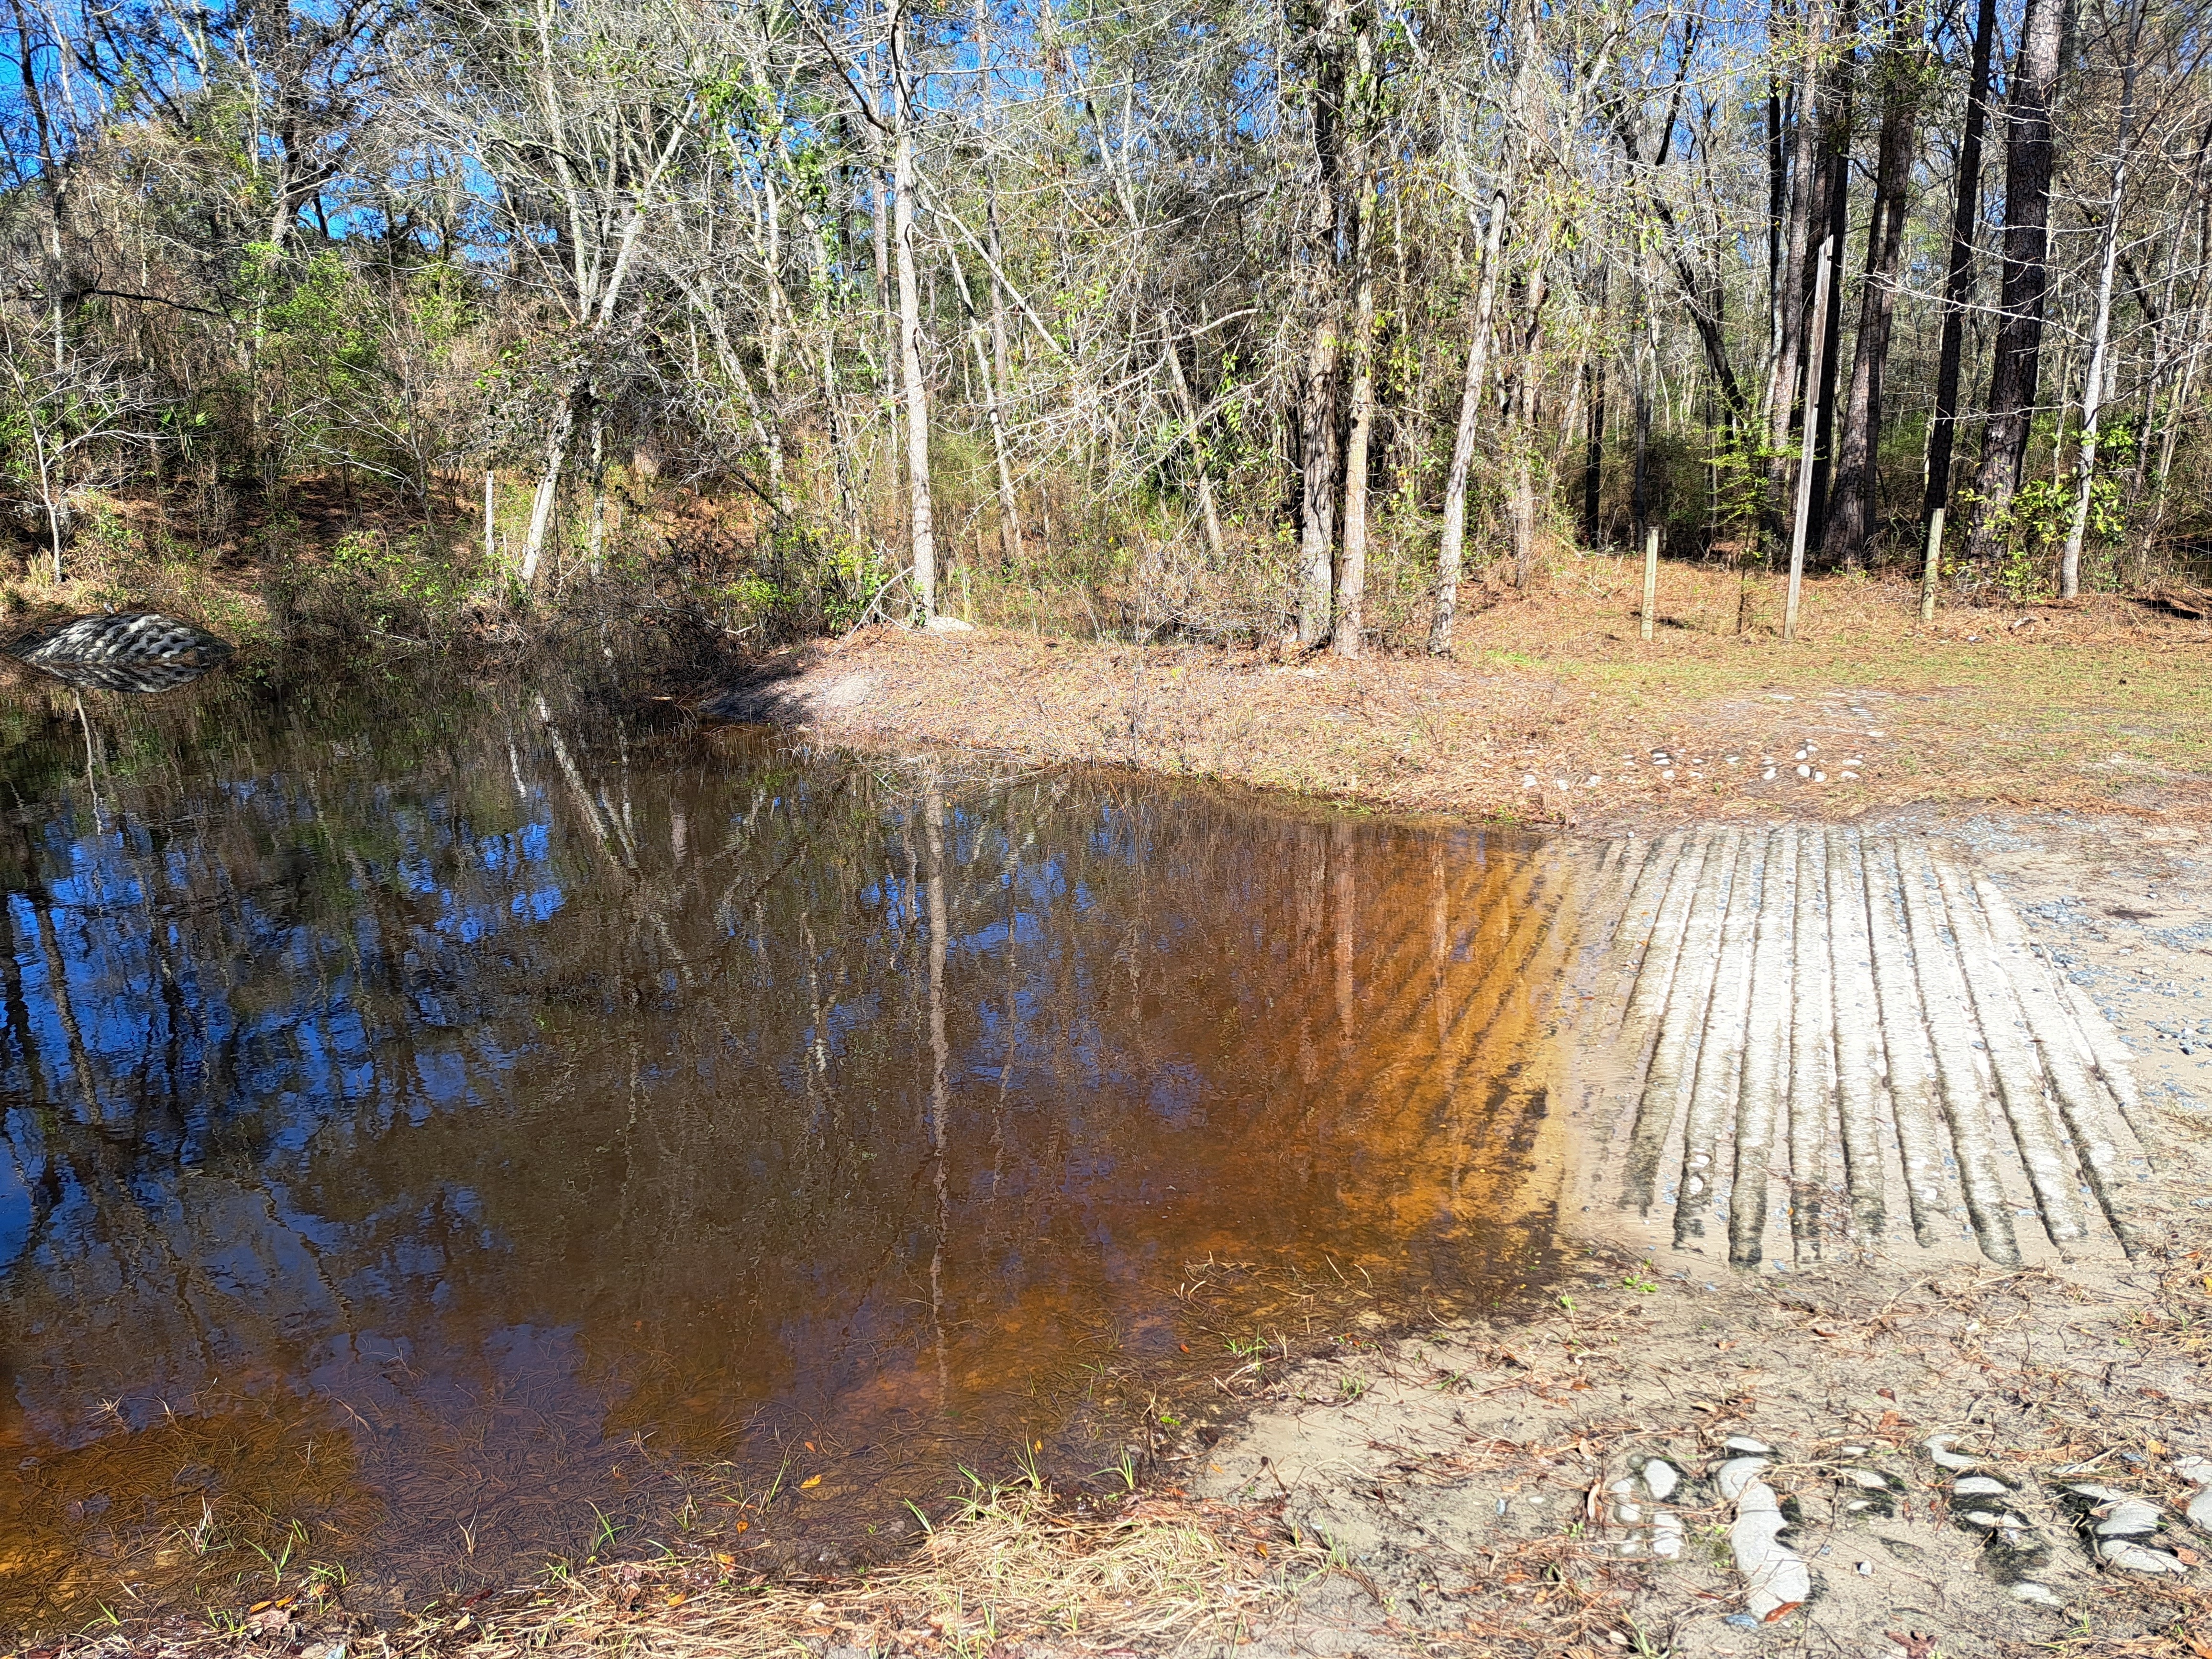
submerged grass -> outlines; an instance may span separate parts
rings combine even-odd
[[[165,1659],[245,1648],[332,1656],[337,1651],[493,1659],[509,1655],[652,1653],[739,1659],[846,1647],[868,1653],[988,1655],[1013,1643],[1077,1642],[1087,1650],[1139,1644],[1148,1654],[1248,1641],[1255,1626],[1289,1604],[1304,1579],[1328,1568],[1284,1540],[1271,1520],[1243,1506],[1136,1494],[1110,1513],[1069,1513],[1042,1482],[1011,1486],[978,1486],[905,1562],[831,1577],[775,1579],[746,1571],[737,1554],[715,1546],[550,1573],[538,1586],[438,1607],[374,1632],[343,1619],[334,1607],[266,1606],[211,1626],[94,1631],[43,1652],[51,1659],[164,1655]]]

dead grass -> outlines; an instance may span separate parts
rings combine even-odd
[[[1465,620],[1455,659],[1302,657],[1282,649],[1085,643],[1006,630],[927,635],[884,627],[778,659],[724,708],[742,717],[789,720],[860,744],[939,743],[1033,762],[1114,763],[1419,812],[1553,824],[1787,812],[1840,817],[1921,805],[2204,815],[2212,811],[2212,623],[2113,598],[2074,606],[1948,611],[1923,629],[1910,590],[1852,577],[1810,583],[1801,641],[1784,646],[1771,631],[1776,595],[1759,588],[1748,632],[1735,632],[1741,588],[1726,572],[1687,567],[1665,572],[1658,638],[1640,641],[1634,611],[1641,574],[1626,561],[1593,557],[1563,563],[1535,598],[1504,597]],[[1826,779],[1797,778],[1796,752],[1811,744],[1807,767]]]
[[[1277,1528],[1241,1506],[1137,1494],[1111,1515],[1067,1514],[1041,1485],[978,1491],[905,1562],[846,1577],[773,1579],[745,1571],[734,1553],[706,1545],[657,1559],[605,1563],[503,1595],[483,1595],[380,1632],[347,1620],[337,1604],[286,1598],[215,1624],[94,1634],[39,1651],[36,1659],[154,1659],[246,1650],[329,1655],[339,1648],[394,1658],[501,1659],[509,1655],[655,1654],[743,1659],[848,1647],[874,1654],[1003,1656],[1017,1644],[1071,1643],[1088,1650],[1139,1644],[1152,1654],[1243,1642],[1327,1562],[1287,1544]]]

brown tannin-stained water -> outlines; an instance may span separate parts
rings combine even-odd
[[[526,1578],[549,1561],[707,1534],[769,1566],[891,1553],[970,1471],[1004,1480],[1032,1458],[1066,1490],[1110,1489],[1260,1344],[1277,1351],[1374,1325],[1376,1308],[1470,1308],[1516,1291],[1546,1268],[1558,1182],[1535,1150],[1549,889],[1525,842],[1301,813],[1237,796],[1101,775],[980,776],[801,751],[763,733],[620,717],[582,693],[378,680],[274,689],[234,673],[150,699],[61,691],[0,706],[9,731],[0,1019],[0,1630],[61,1629],[112,1608],[223,1607],[341,1584],[347,1605],[374,1612]]]

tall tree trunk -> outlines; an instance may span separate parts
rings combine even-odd
[[[1313,316],[1300,410],[1303,483],[1297,635],[1301,647],[1316,648],[1329,635],[1332,615],[1337,465],[1336,377],[1343,321],[1338,268],[1340,232],[1345,228],[1342,178],[1343,106],[1350,28],[1348,0],[1327,0],[1322,22],[1311,42],[1314,82],[1310,108],[1316,181],[1308,214],[1306,284]]]
[[[1645,538],[1652,511],[1649,459],[1652,420],[1650,380],[1656,367],[1656,326],[1647,314],[1640,329],[1632,370],[1632,421],[1633,428],[1631,497],[1632,532],[1633,540],[1639,544]]]
[[[1534,472],[1536,463],[1535,428],[1538,412],[1539,365],[1543,341],[1543,309],[1548,293],[1546,274],[1540,265],[1530,274],[1523,295],[1524,303],[1517,346],[1512,402],[1515,429],[1511,469],[1510,512],[1513,532],[1516,588],[1525,594],[1533,580],[1538,512]]]
[[[1825,0],[1809,0],[1802,26],[1805,32],[1796,100],[1796,119],[1791,147],[1787,240],[1782,273],[1778,346],[1770,374],[1767,409],[1768,502],[1766,516],[1770,526],[1780,526],[1790,480],[1790,433],[1797,403],[1809,305],[1808,257],[1813,243],[1811,230],[1819,211],[1815,194],[1821,60],[1826,15]]]
[[[1437,587],[1429,648],[1432,654],[1449,655],[1463,555],[1467,494],[1486,387],[1498,275],[1509,202],[1509,185],[1501,180],[1491,200],[1462,392],[1455,444],[1443,501]]]
[[[1881,59],[1883,99],[1875,196],[1869,222],[1869,252],[1850,386],[1841,426],[1829,514],[1824,531],[1822,556],[1832,564],[1855,564],[1863,560],[1879,507],[1879,451],[1884,374],[1890,343],[1911,165],[1920,57],[1912,48],[1905,7],[1893,0],[1890,41]]]
[[[2055,150],[2051,110],[2060,80],[2067,0],[2027,0],[2007,105],[2006,211],[1998,312],[1984,444],[1977,476],[1977,500],[1967,538],[1967,557],[1978,562],[1990,557],[2005,531],[2031,437],[2048,281],[2048,218]]]
[[[894,499],[899,481],[898,386],[901,371],[899,313],[892,274],[891,237],[891,177],[883,164],[880,135],[871,134],[869,170],[874,281],[883,353],[881,386],[884,421],[883,456],[884,490]],[[890,76],[882,76],[874,90],[878,107],[887,107],[892,101],[889,90]]]
[[[1370,243],[1373,228],[1374,181],[1371,175],[1362,179],[1353,213],[1357,285],[1352,321],[1350,428],[1346,447],[1341,569],[1339,575],[1333,639],[1335,653],[1350,659],[1360,656],[1363,647],[1364,580],[1367,562],[1370,453],[1376,405],[1374,367],[1375,283]]]
[[[2060,596],[2071,599],[2079,593],[2081,558],[2092,507],[2100,433],[2100,422],[2121,218],[2128,176],[2138,71],[2137,52],[2143,18],[2143,3],[2139,0],[2132,21],[2117,122],[2116,150],[2106,209],[2100,281],[2082,401],[2082,426],[2075,470],[2074,500],[2068,534],[2061,554]]]
[[[1832,249],[1832,260],[1839,264],[1847,235],[1855,97],[1857,73],[1856,40],[1857,0],[1841,0],[1838,32],[1839,47],[1831,69],[1823,128],[1822,177],[1826,198],[1826,234]],[[1818,420],[1813,453],[1813,516],[1810,532],[1817,545],[1824,530],[1833,453],[1838,382],[1841,368],[1840,331],[1844,283],[1832,279],[1826,307],[1811,322],[1821,333],[1820,384],[1816,391],[1808,385],[1807,396],[1817,398]]]
[[[1972,290],[1976,228],[1981,213],[1979,191],[1992,46],[1997,27],[1997,0],[1979,0],[1969,70],[1968,100],[1959,157],[1952,230],[1944,294],[1937,378],[1929,435],[1922,516],[1923,527],[1948,504],[1955,438],[1967,301]]]
[[[1784,256],[1788,195],[1789,167],[1784,123],[1784,100],[1779,76],[1770,72],[1766,107],[1767,158],[1769,178],[1767,229],[1769,362],[1779,361],[1784,325]]]
[[[1606,360],[1601,351],[1593,351],[1588,362],[1589,393],[1587,436],[1583,475],[1583,531],[1585,548],[1594,550],[1604,545],[1601,506],[1603,452],[1606,428]],[[1601,284],[1599,304],[1602,308],[1604,290]]]
[[[909,487],[909,547],[915,592],[923,617],[935,617],[937,574],[929,461],[928,400],[923,370],[922,333],[915,226],[915,103],[908,43],[908,0],[893,0],[891,30],[895,121],[894,129],[893,230],[899,304],[900,356],[907,421],[906,457]]]

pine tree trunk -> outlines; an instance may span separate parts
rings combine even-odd
[[[1875,198],[1869,217],[1869,253],[1850,381],[1843,416],[1830,508],[1822,544],[1823,556],[1832,564],[1855,565],[1863,559],[1879,508],[1879,453],[1883,382],[1890,344],[1911,166],[1918,54],[1911,50],[1904,6],[1893,5],[1890,44],[1881,60],[1884,93]]]
[[[1592,353],[1588,368],[1589,387],[1587,434],[1583,478],[1583,544],[1594,551],[1604,545],[1601,506],[1603,452],[1606,426],[1606,363],[1602,354]]]
[[[1960,150],[1951,241],[1946,278],[1936,386],[1929,434],[1922,515],[1922,525],[1930,524],[1936,511],[1947,507],[1955,441],[1959,390],[1962,370],[1966,302],[1972,292],[1975,231],[1980,211],[1979,185],[1987,113],[1990,68],[1997,18],[1996,0],[1979,0],[1969,73],[1968,102]]]
[[[1342,190],[1343,104],[1350,27],[1348,0],[1329,0],[1311,44],[1314,81],[1311,113],[1316,183],[1307,216],[1305,283],[1313,317],[1300,409],[1302,501],[1297,627],[1299,645],[1314,649],[1328,638],[1332,619],[1337,473],[1336,378],[1343,322],[1338,269],[1338,234],[1344,226]]]
[[[1983,449],[1977,471],[1977,496],[1966,548],[1968,559],[1980,562],[1992,556],[2005,530],[2025,462],[2037,392],[2045,307],[2048,287],[2049,205],[2055,155],[2051,109],[2059,85],[2067,0],[2027,0],[2007,106],[2006,213],[1996,330]]]

